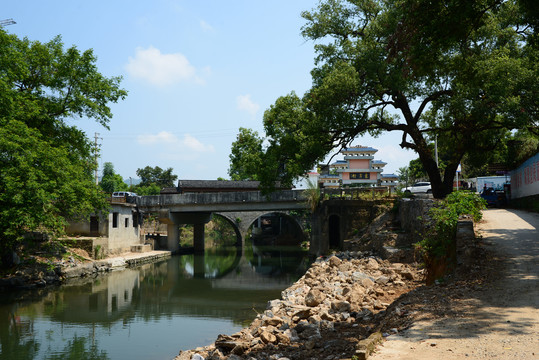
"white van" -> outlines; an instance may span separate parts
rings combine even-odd
[[[126,192],[123,191],[119,192],[113,192],[112,195],[113,198],[124,198],[129,196],[132,197],[136,197],[137,195],[136,193],[130,192]]]

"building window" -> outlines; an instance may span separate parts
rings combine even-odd
[[[133,227],[138,227],[138,213],[134,212],[132,214],[132,219]]]
[[[113,228],[117,228],[118,226],[118,217],[119,213],[114,211],[113,216],[112,222],[113,222],[112,226]]]
[[[126,228],[129,227],[129,219],[127,216],[125,219],[125,226]]]

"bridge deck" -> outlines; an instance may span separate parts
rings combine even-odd
[[[139,208],[148,211],[157,211],[165,208],[172,212],[217,212],[240,211],[290,210],[301,209],[307,208],[306,198],[303,190],[286,190],[274,192],[268,195],[264,195],[260,192],[234,192],[212,193],[193,193],[147,196],[142,196],[137,199],[137,204]]]

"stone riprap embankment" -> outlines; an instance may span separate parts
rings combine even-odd
[[[365,341],[361,342],[375,332],[375,318],[385,312],[390,303],[399,296],[417,286],[422,276],[413,266],[400,263],[393,263],[373,257],[362,257],[361,253],[347,252],[324,259],[317,259],[303,277],[290,287],[282,292],[282,299],[269,301],[266,311],[258,315],[249,327],[233,335],[219,335],[214,344],[201,348],[181,352],[174,360],[273,359],[337,359],[366,357]],[[398,312],[398,308],[391,310]]]

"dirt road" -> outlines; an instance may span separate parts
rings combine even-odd
[[[516,210],[490,209],[485,211],[483,220],[477,227],[486,244],[494,250],[502,259],[503,268],[500,272],[500,277],[484,288],[465,295],[458,305],[458,315],[434,320],[427,320],[416,323],[409,329],[397,335],[390,336],[369,359],[376,360],[398,359],[403,360],[461,359],[516,359],[539,360],[539,214],[530,213]]]

